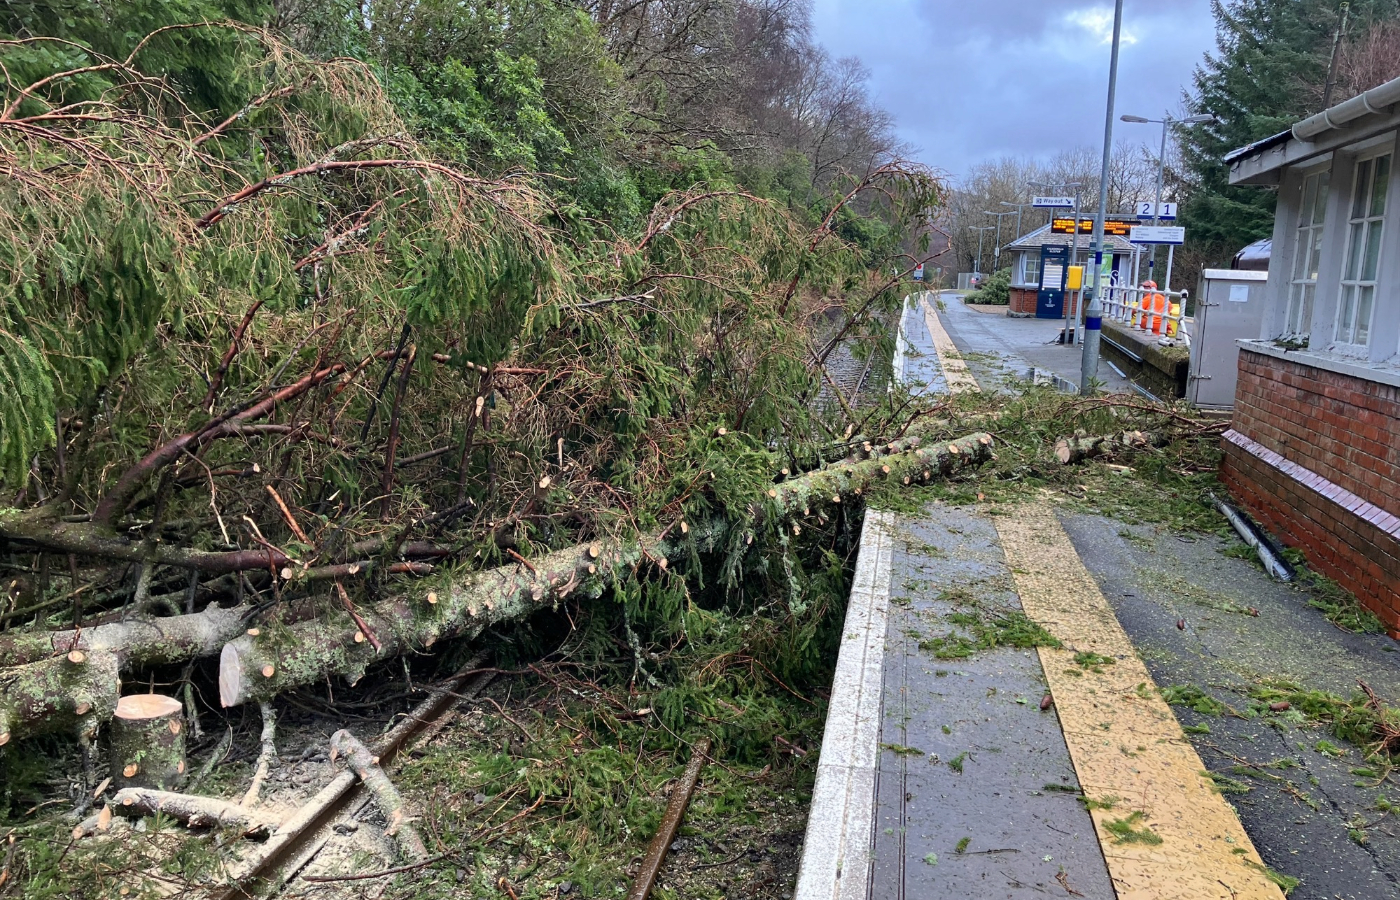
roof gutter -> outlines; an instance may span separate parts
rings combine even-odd
[[[1388,107],[1400,102],[1400,78],[1396,78],[1293,125],[1291,131],[1294,138],[1307,143],[1326,131],[1338,129],[1349,123],[1366,115],[1381,113]]]

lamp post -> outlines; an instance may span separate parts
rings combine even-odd
[[[983,211],[984,215],[992,216],[996,218],[996,234],[994,244],[994,260],[993,273],[999,271],[999,256],[1001,247],[1000,238],[1001,217],[1014,214],[1011,212],[1001,212]]]
[[[1161,120],[1126,114],[1120,117],[1122,122],[1133,124],[1158,124],[1162,125],[1161,143],[1159,153],[1155,200],[1152,219],[1154,227],[1159,224],[1162,200],[1165,158],[1165,151],[1169,127],[1172,123],[1181,124],[1199,124],[1216,120],[1212,115],[1194,115],[1179,120],[1166,113]],[[1169,280],[1170,276],[1170,261],[1174,247],[1169,247],[1169,255],[1168,270],[1163,289],[1170,290]],[[1155,266],[1156,248],[1154,244],[1149,264],[1149,278]]]
[[[1039,187],[1049,190],[1059,190],[1073,188],[1075,192],[1073,216],[1074,218],[1069,265],[1076,264],[1080,214],[1080,193],[1083,186],[1080,182],[1060,183],[1053,183],[1030,181],[1027,186]],[[1071,305],[1067,299],[1064,304],[1065,321],[1061,344],[1071,344],[1070,331],[1070,315]],[[1079,337],[1078,330],[1076,327],[1074,340],[1078,343]]]
[[[1016,241],[1021,237],[1021,223],[1022,219],[1021,214],[1024,207],[1033,205],[1026,203],[1012,203],[1008,201],[1000,201],[1000,205],[1016,208],[1017,219],[1016,226]]]
[[[1084,333],[1081,373],[1080,393],[1087,396],[1092,394],[1097,377],[1103,308],[1100,297],[1103,235],[1107,203],[1108,179],[1112,147],[1112,137],[1123,6],[1123,0],[1116,0],[1115,7],[1106,112],[1105,131],[1099,187],[1099,201],[1093,236],[1094,266],[1092,287],[1088,306],[1084,314]]]
[[[983,232],[994,229],[994,226],[970,226],[970,230],[978,231],[978,246],[977,259],[975,269],[975,274],[980,275],[981,271],[980,267],[982,256]]]

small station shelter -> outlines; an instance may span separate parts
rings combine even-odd
[[[1065,303],[1069,302],[1071,314],[1076,313],[1074,298],[1064,289],[1069,265],[1084,265],[1086,286],[1092,282],[1092,255],[1089,248],[1092,241],[1094,218],[1082,215],[1077,223],[1072,215],[1052,217],[1051,222],[1023,236],[1002,248],[1008,255],[1011,275],[1009,315],[1013,317],[1034,317],[1061,319],[1065,316]],[[1104,238],[1105,250],[1112,253],[1111,271],[1115,284],[1126,284],[1132,276],[1132,257],[1137,247],[1128,240],[1129,228],[1140,223],[1135,219],[1110,217],[1105,220]],[[1077,250],[1070,259],[1077,225]]]

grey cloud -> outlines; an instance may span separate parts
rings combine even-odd
[[[901,137],[915,147],[921,160],[956,175],[980,159],[1005,155],[1047,157],[1070,146],[1101,146],[1110,48],[1099,39],[1111,22],[1112,2],[1075,0],[817,0],[814,21],[816,36],[835,56],[858,55],[871,69],[874,95],[895,116]],[[1152,117],[1179,109],[1181,96],[1204,52],[1214,47],[1214,25],[1207,0],[1127,0],[1123,33],[1131,39],[1121,50],[1117,110]],[[1156,126],[1115,124],[1115,137],[1155,144],[1160,134]],[[1097,19],[1103,25],[1098,36],[1090,26]]]

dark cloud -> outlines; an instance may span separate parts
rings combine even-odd
[[[836,56],[857,55],[871,68],[874,96],[896,119],[901,137],[917,148],[921,160],[956,175],[980,159],[1005,155],[1047,157],[1064,148],[1102,144],[1113,5],[1101,0],[815,0],[816,38]],[[1215,31],[1208,0],[1126,0],[1116,110],[1156,118],[1166,111],[1179,112],[1182,92],[1205,51],[1213,48]],[[1157,126],[1115,124],[1115,138],[1157,143]]]

